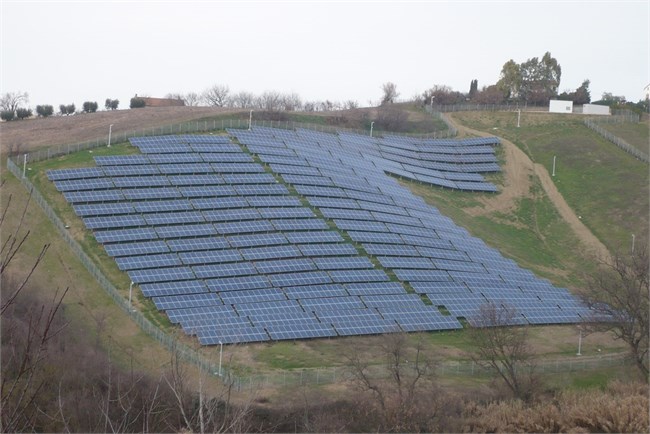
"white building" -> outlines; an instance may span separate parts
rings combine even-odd
[[[584,114],[597,115],[610,115],[610,108],[609,106],[593,104],[584,104],[582,113]]]
[[[555,100],[549,100],[549,113],[573,113],[573,101]]]

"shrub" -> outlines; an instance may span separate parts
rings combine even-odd
[[[115,110],[118,108],[119,104],[119,100],[117,99],[113,99],[107,98],[105,102],[105,109],[108,110]]]
[[[0,119],[4,120],[5,121],[10,121],[14,119],[15,113],[14,111],[10,110],[4,110],[0,112]]]
[[[53,106],[49,105],[38,105],[36,108],[36,112],[38,116],[42,117],[46,117],[50,116],[54,113]]]
[[[71,105],[67,105],[66,108],[67,115],[73,114],[77,111],[76,110],[75,104],[69,104]]]
[[[143,98],[137,97],[133,97],[135,98],[131,98],[130,103],[130,108],[141,108],[145,107],[145,101]]]
[[[98,103],[96,102],[87,101],[83,103],[83,112],[88,113],[93,113],[97,111],[98,107]]]
[[[31,109],[23,108],[18,108],[16,111],[16,117],[19,119],[23,119],[31,117],[33,114],[32,110]]]

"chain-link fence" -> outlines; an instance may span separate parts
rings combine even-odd
[[[611,124],[630,122],[639,123],[639,115],[629,115],[611,116],[605,116],[597,118],[589,118],[584,120],[585,125],[609,141],[641,161],[648,163],[650,162],[650,156],[646,153],[628,143],[623,139],[619,137],[599,125],[606,123]]]
[[[327,384],[346,381],[351,375],[348,368],[333,368],[286,370],[276,373],[245,376],[238,376],[208,359],[197,350],[180,342],[149,321],[140,311],[133,309],[126,296],[122,295],[84,251],[77,241],[70,235],[69,231],[43,196],[27,178],[19,167],[23,163],[40,161],[84,150],[107,146],[103,139],[71,145],[61,145],[14,157],[15,163],[11,158],[7,158],[7,169],[19,179],[85,267],[121,309],[147,334],[184,360],[197,366],[206,372],[215,375],[221,370],[224,380],[233,383],[238,390],[283,386],[292,386],[306,384]],[[222,120],[190,122],[124,133],[114,137],[113,143],[125,141],[130,137],[176,134],[188,134],[223,130],[227,128],[249,128],[248,120],[230,119]],[[618,356],[548,362],[537,365],[540,372],[563,372],[609,366],[620,364],[623,358]],[[438,374],[443,376],[456,375],[474,376],[489,374],[488,370],[480,365],[470,361],[446,362],[437,366]],[[251,126],[290,129],[302,128],[331,133],[342,131],[366,134],[366,131],[287,121],[254,121]],[[449,129],[426,136],[438,138],[455,136],[457,131],[442,112],[434,111],[432,115],[442,120]],[[383,375],[380,366],[376,375]]]
[[[41,208],[63,238],[81,262],[118,306],[146,333],[182,359],[194,364],[207,372],[214,373],[218,372],[219,367],[198,353],[195,349],[183,344],[176,339],[170,336],[153,324],[139,311],[135,310],[125,297],[120,294],[118,290],[101,271],[83,250],[76,240],[70,235],[69,231],[43,196],[28,179],[24,177],[18,166],[8,159],[7,164],[8,170],[21,181],[23,185],[30,193],[31,197]]]
[[[519,110],[532,111],[548,111],[548,104],[544,105],[536,105],[524,103],[489,104],[472,103],[454,104],[435,104],[434,102],[433,106],[429,105],[425,105],[425,110],[430,113],[434,113],[438,112],[442,113],[471,111],[515,111]]]
[[[239,391],[254,390],[277,387],[292,387],[304,385],[320,385],[341,383],[352,380],[355,375],[350,367],[338,367],[336,368],[321,368],[286,370],[265,374],[252,375],[245,377],[232,377],[234,388]],[[632,364],[632,360],[625,354],[614,354],[590,357],[578,356],[570,359],[540,360],[523,369],[533,369],[536,373],[544,375],[551,374],[558,374],[613,367],[623,365],[627,366]],[[437,364],[434,369],[437,376],[447,378],[454,376],[475,377],[486,377],[495,375],[494,370],[485,366],[485,364],[467,360],[460,361],[449,361]],[[384,366],[376,365],[368,368],[366,372],[371,378],[386,378],[390,374]],[[404,366],[404,373],[408,375],[408,368]]]
[[[194,121],[182,123],[112,134],[110,143],[120,143],[125,142],[132,137],[205,133],[220,131],[227,129],[247,129],[251,127],[265,127],[294,130],[299,128],[328,133],[344,132],[368,135],[370,130],[353,129],[310,123],[305,123],[290,121],[262,120],[234,119],[225,119],[215,120]],[[25,158],[27,163],[42,161],[81,151],[108,146],[108,137],[79,143],[53,146],[24,154],[14,155],[12,157],[17,165],[21,165]],[[420,134],[389,132],[374,129],[375,136],[385,135],[424,138],[447,138],[456,136],[456,130],[442,117],[449,129]],[[433,115],[440,118],[440,114]]]

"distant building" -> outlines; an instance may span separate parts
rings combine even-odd
[[[582,109],[582,113],[584,114],[597,115],[610,115],[610,108],[609,106],[593,104],[584,104]]]
[[[549,112],[554,113],[573,113],[573,101],[557,100],[549,100]]]
[[[163,98],[140,97],[145,103],[145,107],[162,107],[179,106],[183,106],[185,105],[184,101],[179,99]]]

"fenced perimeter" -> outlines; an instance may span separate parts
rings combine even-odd
[[[345,132],[366,135],[370,132],[365,130],[344,128],[333,126],[287,121],[261,120],[253,120],[249,123],[249,119],[224,119],[216,120],[193,121],[120,133],[114,133],[111,138],[111,144],[126,142],[130,137],[139,137],[207,133],[229,129],[247,129],[252,126],[295,130],[299,128],[328,133]],[[108,145],[108,137],[79,143],[53,146],[24,154],[11,155],[17,165],[23,164],[23,160],[29,163],[38,162],[81,151],[94,149]],[[398,136],[422,138],[447,138],[454,137],[457,133],[456,129],[439,113],[435,113],[434,116],[444,121],[448,128],[444,130],[423,134],[414,134],[394,132],[386,133],[394,136]],[[376,136],[383,133],[379,130],[375,130]]]
[[[20,168],[8,158],[7,165],[10,172],[20,180],[33,199],[43,210],[65,241],[87,269],[119,307],[146,333],[182,359],[197,366],[204,371],[213,375],[219,372],[220,367],[213,361],[204,356],[196,349],[182,343],[153,324],[139,311],[133,310],[126,297],[121,294],[92,261],[69,232],[47,201],[28,179],[24,177]],[[222,367],[221,372],[225,381],[230,382],[239,390],[301,385],[308,384],[317,385],[344,382],[350,379],[350,371],[345,368],[333,368],[293,370],[243,376],[234,375],[230,370]],[[538,372],[557,373],[591,369],[619,365],[628,361],[621,355],[588,358],[577,358],[539,362],[535,365]],[[437,366],[438,374],[443,377],[454,376],[477,376],[490,374],[490,372],[480,365],[471,361],[443,362]],[[379,365],[375,371],[378,376],[385,375],[385,370]]]
[[[650,163],[650,157],[648,154],[633,146],[621,138],[611,133],[601,126],[602,124],[606,124],[630,122],[639,123],[639,115],[629,115],[606,116],[595,118],[585,119],[584,124],[589,128],[596,132],[603,137],[636,158],[647,163]]]

